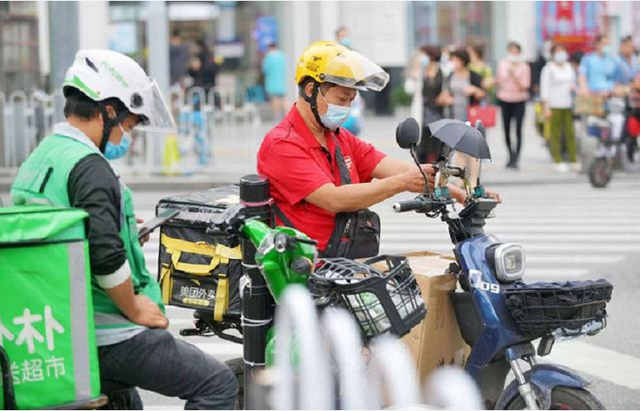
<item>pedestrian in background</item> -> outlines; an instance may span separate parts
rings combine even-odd
[[[178,30],[174,30],[170,39],[169,51],[170,73],[170,79],[172,86],[179,82],[186,76],[189,64],[190,64],[190,55],[188,46],[184,44]]]
[[[482,88],[489,94],[491,94],[495,85],[495,78],[491,67],[484,59],[484,49],[480,46],[468,46],[467,50],[470,56],[471,62],[469,66],[470,70],[480,75],[482,79]]]
[[[444,91],[437,100],[438,105],[449,106],[452,118],[462,121],[467,121],[468,107],[478,104],[487,95],[482,87],[482,79],[480,75],[474,72],[469,69],[470,59],[469,53],[463,48],[459,48],[450,53],[452,71],[445,82]]]
[[[441,46],[429,46],[424,48],[425,54],[428,58],[424,62],[426,65],[423,71],[422,91],[421,89],[423,108],[423,125],[422,138],[417,150],[418,158],[426,163],[437,161],[440,155],[442,144],[440,141],[432,137],[428,125],[433,122],[444,118],[444,106],[439,99],[443,92],[445,83],[445,77],[439,63],[441,56]]]
[[[540,89],[542,102],[544,106],[545,116],[550,122],[550,148],[557,172],[579,171],[579,165],[577,161],[575,133],[573,119],[573,94],[576,90],[576,74],[568,59],[568,54],[564,47],[556,44],[551,48],[552,60],[546,64],[541,73],[541,84]],[[562,150],[562,138],[563,134],[570,166],[563,161]]]
[[[286,92],[286,57],[283,51],[279,50],[277,44],[271,43],[261,65],[264,76],[265,90],[268,96],[274,118],[278,120],[282,119],[285,114],[285,105],[284,100]]]
[[[580,65],[580,75],[579,79],[580,85],[580,93],[584,95],[594,94],[607,95],[613,92],[615,84],[614,79],[616,68],[616,62],[612,55],[609,37],[605,35],[601,35],[595,38],[595,50],[585,55],[582,59]]]
[[[638,73],[640,73],[640,64],[634,48],[632,36],[626,36],[621,40],[620,49],[620,54],[616,58],[616,69],[614,81],[618,84],[628,88],[634,81]]]
[[[506,167],[517,170],[522,146],[522,128],[525,112],[525,105],[529,97],[529,90],[531,82],[531,71],[529,65],[522,59],[521,50],[521,46],[515,42],[510,42],[507,49],[508,53],[506,57],[499,62],[497,77],[497,97],[502,109],[503,124],[506,144],[509,154],[509,160]],[[514,147],[511,138],[511,125],[513,120],[515,120],[517,142]]]

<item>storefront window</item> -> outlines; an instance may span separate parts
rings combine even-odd
[[[486,54],[490,55],[489,47],[491,43],[491,2],[417,2],[412,5],[415,31],[414,38],[416,47],[431,44],[463,46],[468,45],[481,45],[487,47]]]

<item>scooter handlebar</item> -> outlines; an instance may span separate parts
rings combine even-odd
[[[410,200],[401,201],[394,203],[392,207],[395,213],[399,213],[411,211],[416,211],[424,209],[426,202],[418,196],[416,199]]]

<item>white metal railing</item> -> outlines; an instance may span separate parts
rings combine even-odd
[[[201,88],[195,87],[188,90],[172,89],[168,98],[179,129],[177,133],[135,132],[132,149],[125,159],[116,163],[119,168],[136,172],[153,174],[162,172],[189,173],[214,165],[216,157],[224,158],[230,150],[245,151],[247,156],[254,155],[259,140],[262,136],[259,108],[254,103],[245,101],[243,93],[213,87],[207,92]],[[29,93],[17,91],[7,96],[0,92],[0,172],[15,172],[42,139],[51,133],[54,124],[63,120],[64,98],[60,90],[51,95],[40,91]]]
[[[367,366],[358,328],[350,314],[346,311],[337,309],[325,310],[320,320],[316,311],[314,301],[307,290],[300,286],[292,286],[286,290],[276,314],[276,342],[273,368],[269,370],[273,375],[272,394],[262,400],[264,404],[275,409],[435,409],[483,409],[480,392],[470,376],[460,369],[446,368],[434,372],[423,391],[418,382],[417,373],[412,359],[407,349],[399,339],[388,335],[376,338],[369,348],[370,356]]]

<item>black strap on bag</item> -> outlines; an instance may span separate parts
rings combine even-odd
[[[353,212],[336,213],[335,226],[325,250],[321,253],[321,257],[328,258],[334,258],[341,257],[353,259],[372,257],[378,255],[380,240],[380,218],[376,213],[368,209],[364,209]],[[340,174],[340,185],[352,184],[350,173],[339,145],[336,140],[336,151],[335,155]],[[275,212],[279,219],[288,227],[295,228],[291,222],[276,205]]]

